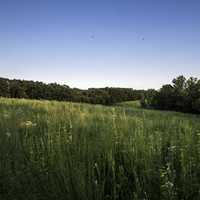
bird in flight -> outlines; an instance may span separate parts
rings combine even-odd
[[[90,37],[91,40],[94,40],[95,39],[95,35],[93,34],[91,34]]]

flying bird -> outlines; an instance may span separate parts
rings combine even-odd
[[[91,40],[94,40],[95,39],[95,35],[93,34],[91,34],[90,37]]]

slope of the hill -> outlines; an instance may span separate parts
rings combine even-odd
[[[51,101],[36,101],[0,98],[0,199],[7,200],[53,200],[57,199],[84,200],[111,200],[150,199],[154,200],[165,199],[200,199],[200,116],[171,112],[164,112],[134,108],[130,106],[124,107],[117,106],[113,107],[97,106],[86,104],[67,103]]]

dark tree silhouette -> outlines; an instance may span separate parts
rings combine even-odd
[[[40,82],[29,81],[23,80],[11,80],[3,78],[0,78],[0,96],[5,97],[18,98],[41,99],[64,101],[80,102],[96,104],[111,105],[118,102],[133,100],[138,100],[141,98],[141,94],[145,91],[139,90],[134,90],[130,88],[91,88],[87,90],[82,90],[75,88],[73,89],[66,85],[60,85],[56,83],[47,84]]]
[[[166,110],[171,110],[184,112],[193,113],[200,113],[200,82],[197,78],[191,77],[187,80],[184,76],[180,76],[172,80],[172,85],[168,84],[169,85],[163,85],[161,89],[159,91],[149,92],[151,91],[146,91],[143,96],[141,100],[141,105],[144,107],[148,107]]]

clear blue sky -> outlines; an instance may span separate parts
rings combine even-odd
[[[200,0],[194,0],[81,0],[0,0],[0,76],[2,77],[38,80],[46,82],[53,82],[64,83],[72,87],[77,87],[81,88],[110,86],[140,88],[158,88],[165,83],[169,83],[171,79],[181,74],[187,76],[194,76],[200,78]]]

